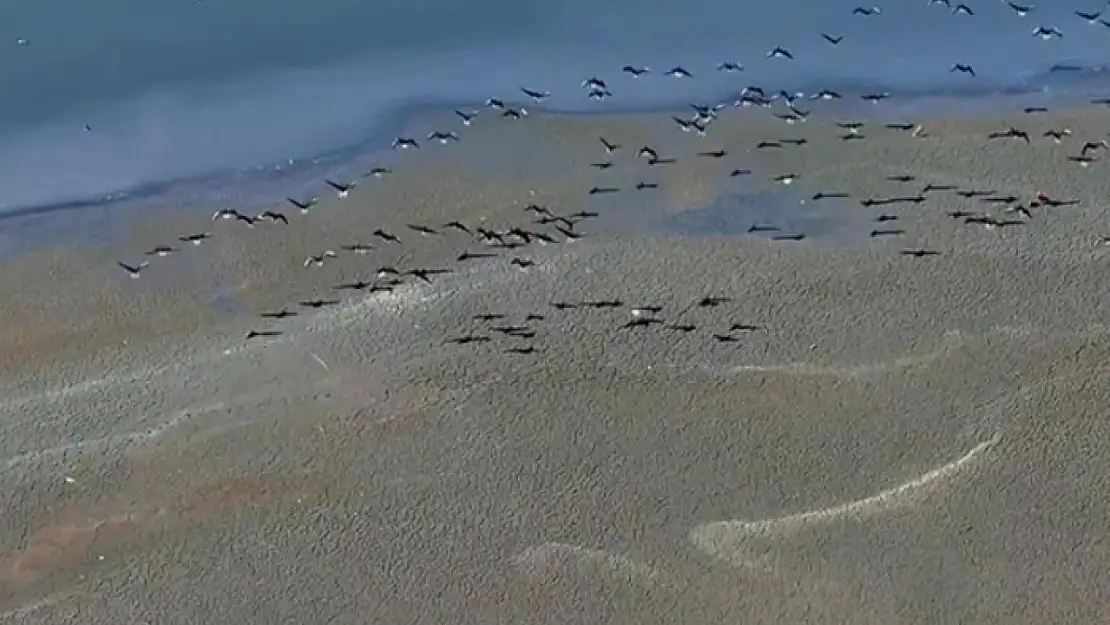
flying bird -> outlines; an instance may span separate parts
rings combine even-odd
[[[142,271],[149,266],[149,263],[145,261],[137,265],[129,265],[122,262],[118,262],[117,265],[126,271],[131,279],[138,279]]]

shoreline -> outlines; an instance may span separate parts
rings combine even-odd
[[[388,161],[388,144],[396,134],[379,129],[354,143],[310,156],[228,170],[218,170],[111,191],[96,196],[11,208],[0,213],[0,227],[23,218],[36,218],[54,213],[65,214],[83,210],[113,208],[131,204],[165,204],[178,207],[208,206],[224,203],[251,209],[279,204],[284,196],[307,192],[323,176],[353,171],[356,163]],[[941,87],[901,90],[877,106],[856,101],[857,95],[886,91],[882,84],[845,84],[843,102],[806,102],[801,106],[818,118],[834,114],[861,119],[901,119],[907,115],[924,118],[967,117],[1002,115],[1030,106],[1047,106],[1058,112],[1094,105],[1090,101],[1110,93],[1110,70],[1101,65],[1087,67],[1058,63],[1020,83],[990,87]],[[684,101],[677,98],[673,103],[589,110],[571,110],[528,106],[528,101],[515,97],[505,97],[506,105],[526,108],[536,116],[561,119],[642,117],[689,111]],[[383,121],[376,125],[397,128],[409,127],[419,120],[447,116],[453,109],[486,109],[478,103],[420,101],[406,105],[396,105],[378,116]],[[808,94],[822,88],[839,89],[835,86],[810,87],[785,89]],[[736,89],[713,101],[731,102],[741,95]],[[266,192],[262,188],[276,185],[281,190]],[[769,96],[779,89],[766,87]]]

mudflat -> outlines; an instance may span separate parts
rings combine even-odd
[[[1100,623],[1110,602],[1107,477],[1110,318],[1106,159],[1082,165],[1066,157],[1103,132],[1110,111],[1078,108],[1049,115],[925,120],[918,137],[871,122],[849,140],[831,117],[789,126],[755,111],[723,113],[707,137],[679,133],[667,115],[584,117],[535,116],[517,124],[479,118],[458,144],[425,146],[391,164],[396,174],[362,180],[344,200],[327,191],[307,216],[283,206],[289,225],[210,220],[211,211],[160,213],[115,229],[104,241],[72,240],[22,254],[4,263],[0,369],[0,622],[43,623],[1006,623]],[[452,269],[425,282],[409,275],[390,292],[347,294],[334,286],[375,277],[385,267]],[[557,242],[500,249],[446,224],[457,220],[474,232],[518,227],[550,234]],[[1027,203],[1040,191],[1065,204],[1034,207],[1021,224],[987,229],[948,212],[1019,219],[1003,209]],[[573,243],[525,209],[545,205],[555,214],[598,213],[575,223]],[[134,264],[158,244],[179,248],[130,280],[115,262]],[[635,307],[658,308],[659,324],[627,327]],[[1013,124],[1028,131],[1033,141],[986,141]],[[924,200],[865,206],[859,200],[920,196]],[[194,248],[176,237],[200,231],[213,236]],[[663,164],[635,156],[645,144],[656,149]],[[327,250],[337,252],[319,268],[304,260]],[[1057,144],[1042,133],[1063,127],[1073,133]],[[258,315],[285,309],[298,314],[276,321]],[[356,243],[374,246],[362,256],[341,249]],[[297,302],[340,299],[315,311]],[[376,228],[397,235],[399,244],[373,236]],[[598,137],[623,147],[607,155]],[[281,333],[243,339],[248,330]]]

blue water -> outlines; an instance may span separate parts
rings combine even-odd
[[[498,0],[377,2],[370,0],[100,0],[46,0],[39,2],[5,2],[0,9],[0,187],[0,213],[56,204],[91,202],[141,186],[181,191],[181,185],[157,186],[191,177],[199,189],[219,184],[261,184],[250,176],[213,177],[235,171],[263,171],[343,148],[371,149],[390,136],[390,127],[409,106],[479,104],[491,95],[523,103],[520,86],[554,91],[546,107],[562,111],[639,110],[722,97],[750,84],[789,89],[833,88],[890,89],[897,96],[940,89],[983,93],[1009,88],[1065,92],[1072,78],[1047,72],[1055,63],[1097,68],[1110,59],[1110,28],[1078,19],[1073,10],[1097,10],[1098,4],[1044,3],[1023,19],[998,0],[966,0],[976,15],[958,15],[922,0],[876,0],[883,13],[868,18],[850,13],[856,3],[843,0],[706,0],[680,3],[649,0],[526,2]],[[682,81],[656,74],[635,80],[618,71],[626,63],[662,70],[681,64],[696,76]],[[591,75],[605,79],[616,96],[601,104],[587,99],[579,83]],[[1066,36],[1047,42],[1030,36],[1036,25],[1057,26]],[[776,44],[792,49],[796,61],[763,58]],[[745,64],[742,74],[723,74],[713,69],[723,59]],[[975,79],[947,71],[955,62],[975,65]],[[836,49],[820,38],[822,31],[846,37]],[[1101,88],[1102,72],[1087,72],[1088,87]]]

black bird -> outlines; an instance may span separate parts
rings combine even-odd
[[[447,339],[444,343],[451,343],[461,345],[480,342],[488,342],[492,339],[488,336],[469,334],[463,336]]]
[[[737,177],[751,174],[753,170],[747,169],[735,169],[729,173],[730,177]]]
[[[621,326],[622,329],[630,329],[644,327],[648,327],[657,324],[662,324],[663,320],[651,317],[637,317],[630,320]]]
[[[849,193],[839,192],[818,192],[812,196],[812,201],[820,201],[826,199],[841,199],[850,197]]]
[[[898,131],[905,132],[918,129],[917,125],[910,123],[903,123],[899,122],[897,123],[888,123],[884,124],[885,128]]]
[[[288,225],[289,221],[285,215],[279,212],[271,211],[268,210],[258,215],[257,219],[271,221],[275,223],[278,222]]]
[[[881,223],[898,220],[897,215],[881,214],[876,217],[874,221]]]
[[[362,280],[357,281],[344,283],[334,286],[333,290],[364,290],[375,285],[373,282]],[[391,290],[393,287],[384,287]]]
[[[834,37],[826,33],[822,33],[823,38],[834,46],[838,45],[843,40],[844,36]]]
[[[569,215],[566,218],[576,220],[581,220],[595,218],[599,217],[601,215],[599,213],[590,211],[579,211]]]
[[[251,330],[245,336],[245,340],[249,340],[255,338],[280,336],[283,333],[279,331],[265,330],[261,331]]]
[[[816,92],[810,96],[810,100],[838,100],[842,99],[842,95],[840,93],[826,89],[823,89]]]
[[[739,338],[726,334],[713,334],[712,337],[715,340],[720,343],[739,342],[740,340]]]
[[[538,350],[533,346],[527,346],[529,347],[518,348],[514,348],[506,349],[504,353],[509,353],[523,355],[528,355],[536,353]]]
[[[535,264],[535,262],[531,260],[523,259],[518,257],[514,257],[510,262],[510,265],[516,266],[523,270],[527,269]]]
[[[312,198],[303,202],[290,197],[285,199],[300,210],[302,214],[307,214],[310,210],[317,202],[317,198]]]
[[[672,164],[676,162],[676,159],[672,158],[652,158],[648,160],[648,166],[655,166],[659,165]]]
[[[427,135],[427,139],[437,141],[444,145],[451,141],[458,142],[459,140],[459,135],[453,131],[449,132],[434,131]]]
[[[1090,152],[1094,152],[1100,149],[1110,151],[1110,144],[1105,140],[1098,141],[1094,141],[1086,142],[1081,148],[1081,155],[1085,156]]]
[[[197,233],[195,234],[185,235],[177,238],[178,240],[185,243],[189,243],[195,246],[199,246],[204,241],[211,237],[211,233]]]
[[[775,226],[754,224],[749,227],[748,234],[760,232],[776,232],[780,231],[780,228]]]
[[[856,132],[866,124],[860,121],[850,121],[848,122],[837,122],[835,125],[839,128],[852,132]]]
[[[708,157],[713,158],[720,158],[725,156],[729,153],[726,150],[720,149],[719,150],[698,152],[698,156]]]
[[[1013,138],[1023,139],[1026,143],[1030,143],[1031,141],[1028,133],[1017,129],[1011,126],[1007,131],[1001,132],[994,132],[987,136],[989,140]]]
[[[767,52],[766,57],[769,58],[783,58],[792,60],[795,58],[792,54],[788,49],[781,47],[776,47]]]
[[[808,139],[802,138],[795,139],[780,139],[780,143],[796,146],[802,146],[808,144]]]
[[[416,140],[410,137],[396,137],[390,146],[394,149],[418,149],[420,146]]]
[[[951,10],[954,15],[963,14],[970,16],[975,15],[971,8],[964,4],[959,4]]]
[[[297,316],[298,313],[285,309],[281,309],[283,310],[277,312],[261,313],[259,316],[263,318],[274,319],[284,319],[284,318]]]
[[[168,246],[158,246],[144,253],[149,256],[155,256],[164,257],[169,255],[176,251],[175,249]]]
[[[406,224],[406,227],[414,231],[426,236],[433,235],[437,235],[440,233],[438,231],[428,227],[416,224]]]
[[[476,111],[469,113],[464,112],[459,110],[455,110],[455,114],[462,120],[463,125],[469,126],[474,119],[478,116],[478,112]]]
[[[325,180],[325,183],[336,191],[339,198],[343,198],[347,197],[350,191],[355,185],[355,183],[343,184],[329,180]]]
[[[761,329],[761,327],[757,325],[744,323],[736,323],[731,325],[728,331],[728,334],[732,334],[739,331],[748,332],[752,332],[757,331]]]
[[[315,299],[313,300],[307,300],[298,302],[299,305],[310,308],[317,309],[338,304],[340,300],[331,300]]]
[[[117,265],[126,271],[131,279],[138,279],[142,271],[150,265],[146,261],[134,266],[126,264],[122,262],[118,262]]]
[[[607,83],[603,80],[596,77],[592,77],[582,81],[580,85],[582,87],[591,90],[608,90]]]
[[[844,141],[865,140],[866,136],[853,131],[839,136],[840,140]]]
[[[622,68],[622,72],[627,73],[636,78],[637,78],[646,73],[650,73],[651,69],[648,67],[636,67],[627,65]]]
[[[798,233],[796,234],[792,234],[778,235],[771,237],[771,241],[800,241],[805,239],[806,235],[803,233]]]
[[[400,245],[401,242],[399,238],[381,229],[377,229],[371,234],[387,242],[395,243]]]
[[[921,193],[924,194],[929,193],[935,191],[940,191],[955,190],[957,189],[956,185],[940,185],[928,184],[922,188]]]
[[[533,321],[540,321],[545,319],[545,315],[534,313],[530,313],[526,315],[525,320],[526,322]]]
[[[238,221],[244,222],[247,226],[253,228],[255,223],[260,219],[252,216],[241,214],[237,214],[234,218]]]
[[[558,310],[568,310],[577,308],[578,306],[577,304],[565,302],[552,302],[551,305],[554,308]]]
[[[974,77],[976,75],[974,70],[971,65],[958,63],[952,65],[949,72],[960,72],[968,74]]]
[[[696,330],[696,326],[691,324],[676,324],[674,325],[670,325],[664,326],[664,330],[665,329],[686,333]]]
[[[910,182],[916,179],[915,176],[902,174],[904,175],[896,175],[888,176],[887,179],[889,181],[906,183],[904,182]]]
[[[905,231],[901,229],[877,229],[871,231],[870,235],[871,237],[890,236],[895,236],[899,235],[904,234]]]
[[[782,146],[781,142],[777,141],[772,141],[766,140],[760,142],[756,145],[756,149],[777,148],[781,148]]]
[[[730,302],[732,298],[724,297],[707,296],[698,301],[696,306],[706,308],[716,307],[722,304]]]
[[[880,7],[873,7],[869,8],[861,7],[857,7],[853,9],[852,14],[855,15],[869,16],[876,15],[881,13]]]
[[[552,92],[546,91],[536,91],[521,87],[521,91],[535,102],[539,104],[550,96]]]
[[[1032,35],[1035,37],[1039,37],[1046,41],[1053,38],[1063,38],[1063,33],[1054,27],[1039,26],[1033,31]]]
[[[678,78],[691,78],[694,76],[688,71],[680,66],[676,66],[667,73],[673,77]]]
[[[376,167],[369,170],[365,175],[364,173],[363,178],[368,178],[372,177],[376,178],[380,178],[393,173],[391,169],[383,167]]]
[[[652,160],[656,160],[660,158],[658,152],[649,146],[643,146],[637,153],[637,157],[646,157]]]
[[[651,189],[656,189],[659,185],[656,183],[638,182],[635,188],[638,190]]]
[[[213,213],[212,220],[215,221],[218,219],[237,219],[241,215],[236,209],[223,208],[225,209],[219,209]]]
[[[555,226],[555,229],[566,238],[568,242],[574,241],[580,238],[584,235],[562,227],[560,226]]]
[[[960,197],[969,198],[984,197],[993,195],[996,192],[989,190],[960,190],[956,192]]]
[[[614,144],[609,142],[603,137],[599,137],[599,140],[603,145],[607,153],[611,154],[618,150],[621,146],[618,144]]]
[[[1072,135],[1071,129],[1064,129],[1060,130],[1049,130],[1044,132],[1042,136],[1051,138],[1057,143],[1061,143],[1064,138]]]
[[[1033,8],[1032,6],[1023,6],[1010,2],[1005,2],[1019,17],[1023,17],[1027,15]]]
[[[496,313],[480,313],[473,316],[473,319],[479,321],[493,321],[506,318],[506,314]]]
[[[730,61],[726,61],[718,64],[716,69],[719,71],[734,72],[738,72],[744,70],[743,66],[738,63]]]
[[[619,192],[619,188],[615,187],[599,187],[595,186],[590,189],[588,193],[591,195],[604,194],[614,193]]]
[[[591,163],[590,166],[599,169],[608,169],[614,166],[611,160],[603,162]]]
[[[903,255],[918,257],[941,255],[939,251],[923,249],[912,249],[910,250],[902,250],[900,253]]]
[[[447,228],[452,228],[469,235],[473,234],[471,230],[466,226],[459,221],[452,221],[447,223],[442,227]]]
[[[601,309],[610,309],[622,307],[625,303],[620,300],[597,300],[593,301],[587,301],[582,303],[582,306],[590,308]]]
[[[1090,13],[1079,11],[1075,11],[1076,15],[1092,24],[1095,24],[1101,15],[1102,11]]]
[[[1026,114],[1047,113],[1049,108],[1045,107],[1027,107],[1022,110]]]
[[[464,251],[463,253],[459,255],[456,259],[457,262],[464,262],[468,260],[487,258],[493,258],[498,256],[498,254],[492,253],[473,253]]]
[[[372,245],[356,243],[355,244],[345,245],[341,246],[341,250],[360,255],[368,254],[373,249]]]
[[[879,93],[867,94],[860,96],[862,99],[871,103],[877,103],[890,97],[890,93]]]
[[[414,269],[405,272],[404,275],[410,275],[416,277],[425,282],[431,283],[431,276],[449,273],[453,271],[449,269]]]
[[[490,97],[486,100],[485,105],[491,109],[500,110],[504,109],[505,105],[503,101],[499,99]]]

